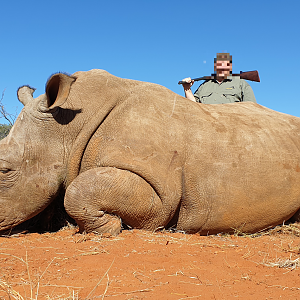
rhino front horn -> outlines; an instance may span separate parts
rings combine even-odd
[[[25,106],[28,102],[33,100],[33,94],[35,90],[35,89],[29,86],[25,85],[25,86],[20,87],[17,92],[17,95],[20,102]]]

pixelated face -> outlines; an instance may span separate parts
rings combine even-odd
[[[214,64],[214,69],[218,76],[219,77],[224,77],[226,78],[232,71],[232,62],[224,60],[216,60]]]

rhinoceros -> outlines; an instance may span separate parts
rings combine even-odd
[[[116,77],[103,70],[93,70],[86,72],[77,72],[72,75],[58,73],[51,76],[47,82],[45,94],[33,99],[34,88],[23,86],[18,91],[18,97],[24,106],[9,134],[0,144],[0,231],[10,229],[40,213],[64,191],[64,209],[78,225],[80,232],[89,232],[118,234],[124,224],[137,229],[155,230],[159,228],[171,228],[189,233],[212,234],[237,230],[250,233],[274,226],[292,218],[296,222],[300,221],[300,118],[280,113],[254,103],[235,103],[220,105],[208,105],[195,103],[159,85]]]

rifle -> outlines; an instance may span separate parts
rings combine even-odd
[[[240,73],[238,74],[231,74],[231,76],[238,76],[242,79],[258,82],[260,82],[260,80],[259,75],[257,70],[253,71],[251,71],[245,72],[240,71]],[[216,78],[216,74],[212,74],[211,76],[207,76],[191,79],[194,81],[207,80],[214,79]],[[179,81],[178,84],[182,84],[187,82],[181,81]]]

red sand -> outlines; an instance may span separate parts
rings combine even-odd
[[[123,231],[118,237],[76,234],[76,229],[66,229],[55,233],[17,235],[9,238],[0,237],[0,246],[1,273],[0,282],[0,299],[164,299],[294,299],[300,299],[300,267],[282,268],[268,264],[286,260],[300,264],[300,237],[282,234],[252,238],[248,237],[187,235],[179,233],[153,233],[139,230]]]

